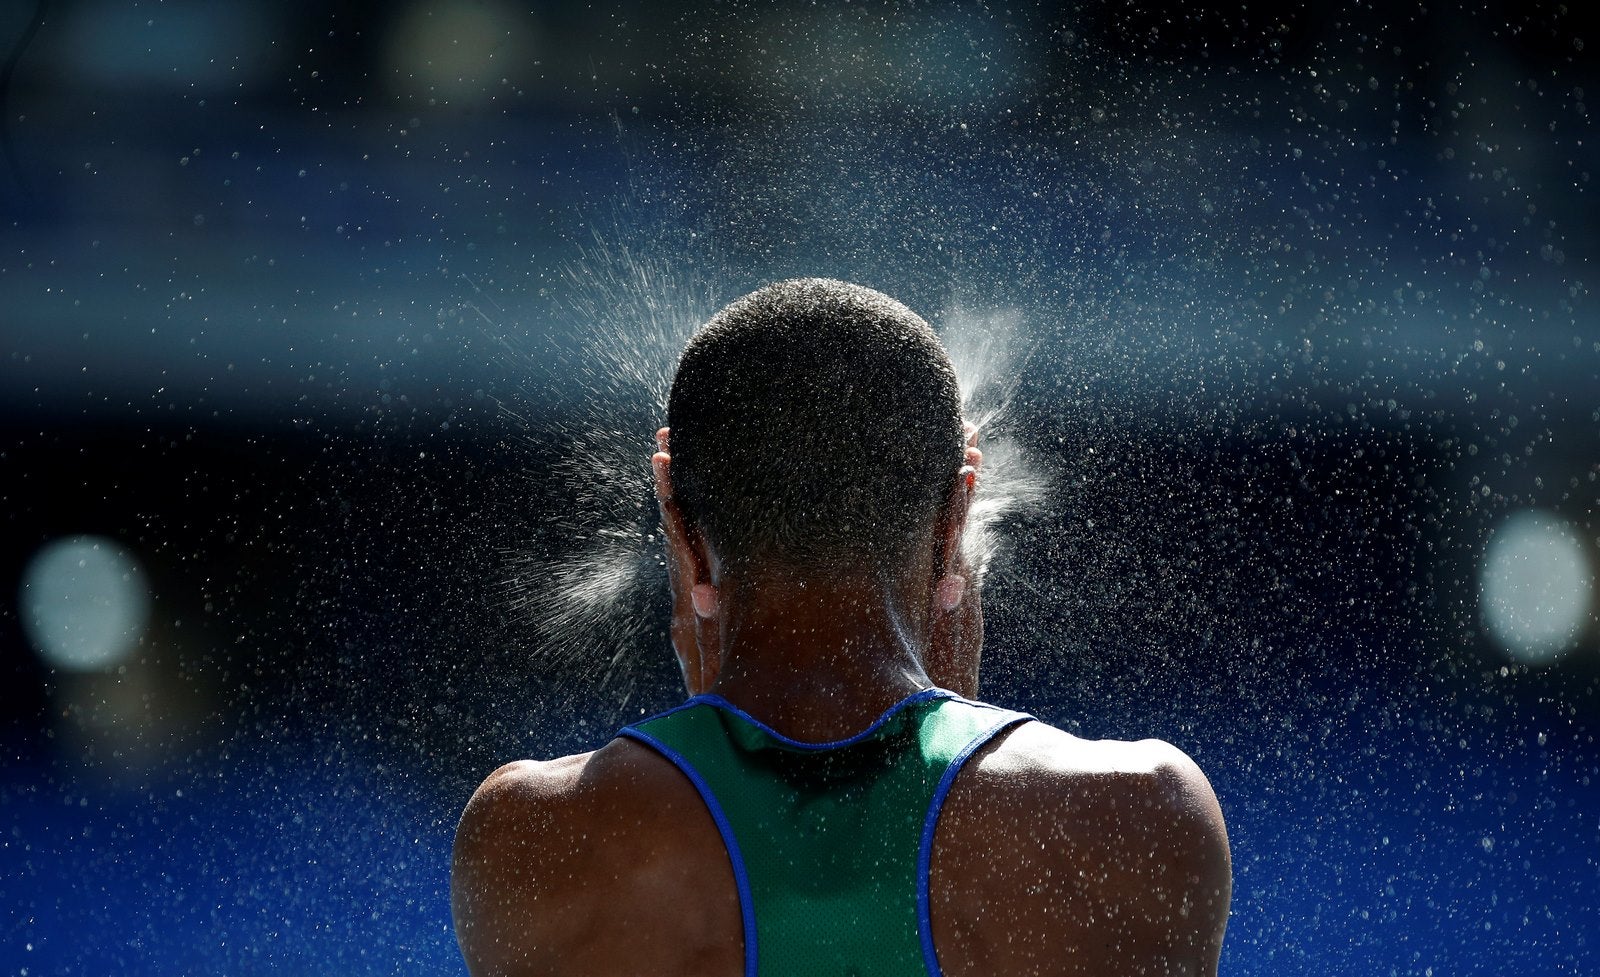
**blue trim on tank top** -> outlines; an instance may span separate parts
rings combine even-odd
[[[942,977],[942,970],[938,962],[932,934],[930,885],[932,848],[938,819],[944,803],[956,777],[969,758],[1001,732],[1015,725],[1033,720],[1032,716],[1003,709],[984,703],[978,703],[955,696],[958,701],[992,709],[1003,714],[1000,720],[968,742],[946,767],[925,816],[919,849],[917,872],[917,900],[918,926],[925,968],[928,977]]]
[[[634,739],[652,748],[676,766],[694,784],[716,825],[733,868],[740,906],[745,954],[744,977],[758,977],[757,936],[752,894],[744,860],[732,827],[710,787],[697,770],[681,755],[654,737],[632,726],[621,728],[618,735]],[[685,707],[681,706],[661,715],[666,715]]]
[[[784,745],[798,750],[817,751],[846,747],[869,738],[898,713],[909,706],[932,699],[946,699],[966,701],[954,692],[936,687],[918,691],[892,705],[865,729],[845,739],[821,742],[800,741],[783,735],[718,694],[706,693],[692,697],[679,705],[641,722],[646,722],[674,714],[679,711],[701,705],[707,705],[732,714]]]

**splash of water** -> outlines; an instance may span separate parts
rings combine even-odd
[[[1051,481],[1028,457],[1022,445],[1003,431],[1031,351],[1021,311],[1005,308],[984,313],[955,300],[940,318],[939,332],[956,371],[961,392],[963,416],[978,428],[984,456],[977,495],[971,505],[963,546],[964,558],[980,580],[985,577],[1003,550],[1011,520],[1036,509],[1048,496]]]
[[[575,396],[575,416],[560,425],[561,457],[549,474],[557,490],[572,493],[570,508],[543,528],[529,548],[508,554],[509,570],[502,587],[509,610],[526,615],[536,655],[545,663],[598,673],[602,686],[616,687],[621,701],[629,699],[636,679],[632,656],[657,623],[652,605],[666,579],[654,527],[655,509],[647,469],[679,351],[697,324],[710,314],[709,294],[693,277],[637,252],[633,247],[599,239],[565,270],[569,292],[564,317],[579,333],[576,356],[560,362],[546,380]]]
[[[564,426],[565,452],[551,475],[575,496],[573,510],[549,526],[529,550],[512,554],[504,589],[510,609],[528,615],[537,656],[547,662],[599,673],[602,685],[615,688],[625,703],[637,681],[639,657],[655,635],[666,642],[657,611],[666,582],[647,470],[655,430],[664,421],[667,396],[678,355],[695,328],[712,314],[714,288],[630,247],[598,241],[566,273],[573,292],[567,315],[584,329],[577,359],[558,381],[582,386],[576,420]],[[985,458],[963,545],[967,561],[980,579],[995,567],[1016,518],[1036,507],[1048,495],[1049,481],[1004,430],[1026,357],[1024,318],[1014,310],[980,311],[954,301],[936,323],[960,378],[964,415],[980,429]]]

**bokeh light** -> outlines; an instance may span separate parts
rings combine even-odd
[[[53,541],[38,551],[24,571],[19,597],[22,625],[41,658],[54,667],[75,671],[104,669],[120,663],[139,642],[148,617],[148,595],[142,571],[132,554],[111,539],[94,536],[74,536]]]
[[[1486,548],[1481,571],[1481,609],[1485,625],[1498,645],[1511,657],[1523,663],[1539,664],[1554,661],[1574,646],[1585,624],[1592,601],[1593,572],[1573,526],[1556,516],[1535,510],[1523,510],[1507,518],[1497,529]]]
[[[949,345],[986,456],[966,553],[984,572],[984,697],[1091,739],[1161,737],[1193,756],[1223,801],[1236,875],[1221,972],[1236,976],[1600,973],[1600,540],[1600,338],[1593,270],[1600,262],[1594,10],[1572,2],[1397,4],[513,3],[509,0],[283,3],[266,0],[37,0],[0,6],[0,48],[8,52],[0,159],[0,507],[13,671],[0,686],[0,879],[12,913],[0,954],[13,973],[465,973],[450,928],[450,834],[471,791],[502,762],[595,750],[622,724],[681,701],[647,458],[683,338],[725,301],[773,278],[829,274],[882,289],[927,318]]]
[[[445,99],[454,102],[474,102],[488,97],[503,79],[519,77],[525,65],[537,58],[527,16],[501,3],[413,3],[399,15],[390,37],[389,52],[396,90],[402,94]]]

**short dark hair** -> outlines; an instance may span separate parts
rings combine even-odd
[[[739,567],[765,563],[796,569],[861,569],[907,558],[947,497],[964,457],[959,384],[947,354],[931,326],[901,303],[872,289],[825,278],[788,280],[763,287],[727,305],[695,333],[682,352],[668,400],[674,494],[685,517],[701,529],[723,560]]]

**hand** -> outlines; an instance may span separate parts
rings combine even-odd
[[[674,500],[671,480],[670,431],[665,426],[656,432],[657,450],[651,458],[654,485],[659,506],[672,602],[671,639],[689,695],[698,695],[710,689],[720,669],[720,629],[715,613],[715,591],[711,589],[703,551],[695,546],[697,531],[688,526]],[[699,612],[696,608],[697,595],[702,605]]]
[[[964,461],[940,524],[941,540],[944,553],[942,574],[937,574],[931,588],[929,638],[924,667],[934,683],[968,698],[977,698],[983,634],[983,618],[981,602],[981,581],[966,561],[961,541],[966,525],[966,516],[977,487],[978,471],[982,463],[982,452],[977,446],[978,431],[975,425],[964,423],[967,438]],[[966,582],[954,607],[946,607],[940,593],[941,579],[947,580],[953,574]]]

